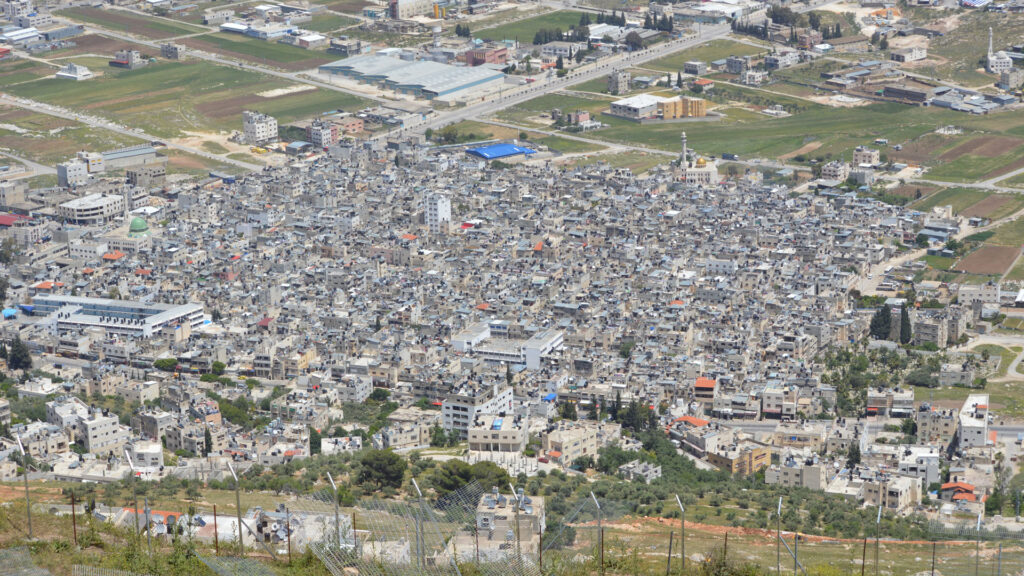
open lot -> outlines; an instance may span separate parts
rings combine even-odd
[[[4,61],[0,61],[0,86],[9,86],[23,82],[29,81],[48,76],[54,73],[56,69],[39,62],[27,60],[13,59]]]
[[[995,234],[987,241],[987,244],[1014,247],[1019,249],[1024,243],[1024,219],[1020,219],[1006,223],[994,229]]]
[[[928,42],[929,63],[915,66],[915,72],[945,80],[950,80],[971,87],[978,87],[993,83],[993,76],[985,73],[979,64],[979,59],[984,58],[987,48],[989,26],[993,29],[995,50],[1008,49],[1009,45],[1019,43],[1024,34],[1024,14],[1002,14],[980,10],[970,11],[938,11],[928,8],[909,11],[911,21],[924,25],[923,17],[939,18],[934,22],[927,23],[928,27],[943,29],[955,22],[956,32],[933,38]]]
[[[759,48],[748,44],[726,39],[717,39],[703,45],[681,51],[645,64],[645,67],[670,72],[676,72],[682,69],[685,62],[695,60],[707,62],[724,58],[732,55],[739,56],[752,55],[769,52],[769,48]]]
[[[937,206],[943,206],[950,205],[955,213],[959,214],[964,210],[984,200],[991,194],[983,190],[978,189],[956,188],[950,188],[929,196],[912,205],[912,208],[923,211],[927,211]]]
[[[83,149],[102,151],[142,143],[142,141],[101,129],[89,127],[77,122],[10,107],[0,107],[0,148],[37,162],[51,165],[64,160]]]
[[[301,24],[303,28],[319,32],[331,32],[346,27],[358,24],[359,20],[338,14],[326,13],[320,13],[313,16],[312,21]]]
[[[518,21],[489,28],[476,29],[471,26],[474,36],[484,39],[499,41],[507,39],[517,39],[522,43],[532,43],[535,35],[540,29],[560,29],[564,32],[568,30],[571,26],[578,25],[582,13],[574,11],[557,11],[550,13],[523,19]]]
[[[953,269],[974,274],[996,274],[1001,275],[1005,274],[1020,254],[1020,247],[985,245],[960,260]]]
[[[937,180],[966,182],[991,178],[1004,174],[1014,169],[1021,159],[1021,155],[1024,151],[1024,140],[1016,138],[989,136],[968,141],[943,154],[939,158],[943,163],[927,172],[929,177]]]
[[[1024,207],[1024,198],[1018,195],[996,194],[992,194],[986,198],[968,207],[961,212],[962,215],[968,217],[980,217],[993,219],[997,219],[1014,213]]]
[[[205,32],[205,28],[154,16],[147,17],[111,8],[103,9],[82,6],[59,10],[56,14],[87,24],[94,25],[112,30],[125,32],[157,40],[190,34]]]
[[[155,51],[145,45],[112,38],[97,34],[85,34],[72,39],[76,46],[53,51],[41,55],[47,59],[62,58],[86,54],[107,56],[112,57],[115,52],[125,49],[138,50],[141,54],[148,55]],[[93,70],[94,74],[100,70]]]
[[[281,43],[265,41],[235,34],[215,33],[182,39],[181,43],[190,47],[252,62],[281,68],[287,70],[300,70],[309,69],[336,60],[323,52],[311,51]]]
[[[339,108],[349,110],[365,107],[367,101],[336,92],[317,89],[290,93],[275,97],[259,96],[271,90],[293,86],[289,82],[248,71],[201,62],[175,63],[154,64],[135,71],[107,69],[103,77],[85,82],[74,83],[52,79],[45,79],[13,86],[8,91],[16,95],[106,117],[162,137],[176,137],[183,131],[227,131],[240,129],[240,116],[243,109],[257,110],[277,117],[282,124]]]

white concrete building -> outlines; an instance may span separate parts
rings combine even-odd
[[[471,426],[477,419],[477,415],[490,414],[511,413],[513,406],[513,388],[500,384],[484,387],[473,386],[467,383],[460,387],[446,398],[442,404],[442,427],[450,433],[456,432],[465,439]]]
[[[98,193],[74,199],[57,206],[57,216],[66,221],[78,224],[93,225],[104,224],[117,217],[123,216],[125,212],[125,200],[123,195],[109,195]]]
[[[451,201],[448,196],[440,193],[432,193],[427,198],[426,203],[425,218],[427,226],[431,234],[439,234],[448,232],[451,221]]]
[[[983,447],[988,443],[989,394],[971,394],[966,399],[959,413],[959,422],[957,435],[960,448]]]
[[[268,115],[248,110],[243,112],[243,133],[246,144],[256,145],[277,140],[278,138],[278,124],[276,119]]]
[[[77,81],[87,80],[95,76],[87,67],[69,62],[57,71],[55,75],[56,79],[65,79]]]

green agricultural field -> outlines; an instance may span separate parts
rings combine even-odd
[[[213,131],[239,129],[242,109],[253,109],[273,115],[285,123],[340,108],[349,110],[364,107],[367,101],[337,92],[315,89],[273,97],[260,96],[267,91],[292,86],[289,82],[248,71],[201,62],[159,63],[135,71],[107,70],[103,76],[87,82],[73,83],[51,79],[45,79],[9,87],[8,91],[16,95],[108,117],[161,137],[174,137],[184,131]]]
[[[149,17],[114,9],[101,9],[89,7],[75,7],[58,11],[57,14],[76,21],[97,26],[111,30],[131,33],[154,39],[162,39],[191,34],[206,32],[205,28],[154,16]]]
[[[927,211],[937,206],[951,205],[955,213],[959,213],[969,207],[988,197],[991,193],[978,189],[956,188],[950,188],[929,196],[912,205],[912,208],[922,211]]]
[[[1024,219],[1019,219],[1001,225],[994,230],[995,234],[986,242],[990,244],[1005,246],[1020,246],[1024,245]]]
[[[332,32],[336,30],[357,24],[359,20],[338,14],[327,13],[323,14],[316,14],[311,22],[302,23],[303,28],[319,32]]]
[[[953,258],[938,256],[924,256],[925,262],[932,268],[938,270],[948,270],[955,263]]]
[[[966,154],[949,162],[944,163],[930,170],[927,174],[928,178],[941,181],[970,182],[986,179],[990,173],[1011,164],[1020,159],[1024,149],[1024,144],[1008,150],[1005,154],[994,156],[980,156],[972,154]]]
[[[471,27],[474,36],[484,39],[489,39],[497,41],[518,38],[521,43],[531,43],[535,35],[540,29],[553,29],[557,28],[566,31],[572,26],[579,24],[582,12],[568,11],[558,11],[538,16],[524,19],[490,28],[478,29]]]
[[[737,56],[752,55],[769,52],[769,48],[761,48],[744,43],[726,39],[719,39],[696,47],[684,50],[645,64],[645,67],[670,72],[676,72],[682,69],[685,62],[695,60],[699,60],[707,62],[724,58],[733,55]]]
[[[76,122],[58,119],[62,124],[57,133],[30,131],[24,134],[5,129],[0,129],[0,150],[7,150],[17,155],[45,165],[52,165],[65,160],[81,150],[103,151],[143,143],[142,139],[135,139],[99,128],[92,128]],[[20,128],[26,128],[17,123],[13,123]]]
[[[283,68],[294,70],[312,68],[335,59],[322,52],[311,51],[293,46],[229,33],[214,33],[185,39],[181,42],[194,48],[216,52],[225,56],[238,58],[266,65],[278,65]]]
[[[0,61],[0,85],[4,86],[8,86],[52,75],[56,70],[52,67],[36,61],[17,59],[8,59],[10,60]]]

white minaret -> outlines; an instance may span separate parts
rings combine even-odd
[[[988,50],[987,54],[989,59],[991,60],[993,55],[993,30],[991,26],[989,29],[989,39]]]
[[[681,134],[681,149],[680,162],[681,166],[685,166],[687,162],[687,136],[684,130]]]

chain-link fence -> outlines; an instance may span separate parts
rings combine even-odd
[[[272,565],[291,560],[293,553],[312,552],[334,576],[438,576],[475,574],[512,576],[623,574],[640,575],[719,573],[707,569],[723,565],[755,567],[758,572],[777,572],[805,576],[837,573],[866,576],[1024,576],[1024,532],[996,523],[924,523],[928,537],[918,541],[895,540],[873,532],[874,525],[866,526],[867,538],[834,538],[776,530],[770,521],[766,528],[747,528],[689,521],[683,526],[678,518],[637,516],[635,502],[600,499],[592,495],[571,499],[549,496],[530,496],[510,486],[485,488],[473,483],[439,498],[364,499],[354,507],[340,506],[336,491],[328,489],[304,496],[240,495],[243,545],[238,546],[239,516],[236,511],[183,505],[183,511],[151,510],[141,501],[138,513],[127,507],[105,517],[132,531],[138,518],[140,546],[155,548],[177,537],[197,541],[203,563],[221,576],[273,574]],[[0,576],[45,576],[49,573],[33,564],[27,548],[0,549]],[[122,572],[75,566],[73,576],[132,576]],[[48,513],[66,514],[52,507]]]

